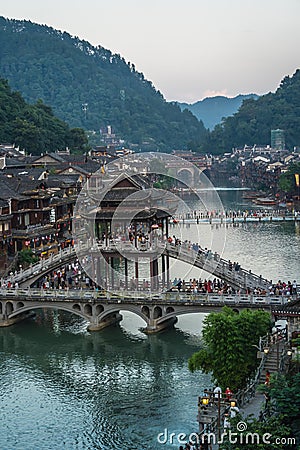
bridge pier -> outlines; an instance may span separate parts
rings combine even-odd
[[[88,331],[100,331],[110,326],[118,324],[122,319],[124,317],[118,312],[111,312],[113,313],[107,315],[102,319],[100,321],[96,320],[95,321],[90,323],[87,328]]]
[[[157,324],[158,320],[156,319],[151,319],[145,328],[141,330],[146,334],[155,334],[164,331],[169,328],[173,327],[174,325],[177,321],[177,317],[172,317],[158,323]]]
[[[0,328],[3,327],[8,327],[16,324],[31,317],[32,317],[33,314],[29,312],[26,312],[24,313],[12,318],[9,318],[7,315],[3,314],[1,319],[0,320]]]

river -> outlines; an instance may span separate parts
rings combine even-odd
[[[49,312],[45,315],[37,314],[36,318],[5,329],[0,329],[0,370],[1,380],[0,403],[0,450],[31,450],[78,449],[158,450],[178,448],[177,437],[179,433],[189,434],[197,429],[197,398],[204,388],[212,386],[210,376],[199,373],[190,374],[187,367],[187,359],[200,347],[201,325],[204,315],[198,314],[180,317],[174,329],[155,336],[146,336],[138,329],[144,325],[141,319],[129,313],[123,313],[124,319],[120,326],[97,333],[88,333],[83,322],[77,318],[55,312]],[[177,226],[176,234],[181,233],[182,238],[200,241],[201,245],[213,248],[212,243],[216,244],[224,257],[238,262],[244,267],[269,279],[299,280],[300,263],[298,258],[300,238],[299,224],[285,223],[211,226],[207,224]],[[229,209],[242,209],[252,206],[242,199],[240,191],[219,191],[225,207]],[[180,269],[182,277],[199,276],[198,272],[183,265],[172,268],[174,276]],[[160,444],[156,438],[160,432],[160,439]]]

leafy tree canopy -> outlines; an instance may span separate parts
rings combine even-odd
[[[297,164],[291,164],[287,172],[283,173],[280,175],[279,184],[279,188],[284,192],[291,195],[295,193],[299,189],[296,185],[296,181],[295,174],[298,174],[300,178],[300,163],[295,163]]]
[[[39,154],[42,152],[50,152],[68,147],[72,150],[85,151],[87,146],[87,138],[83,129],[70,129],[68,125],[53,115],[52,108],[43,103],[40,99],[33,105],[27,104],[20,94],[12,91],[6,80],[0,79],[0,142],[8,142],[13,143],[23,149],[26,149],[28,153]]]
[[[211,313],[203,320],[203,348],[193,354],[188,363],[189,368],[192,372],[196,370],[201,370],[206,373],[211,373],[215,382],[221,386],[224,391],[228,385],[233,392],[245,386],[247,380],[253,373],[257,366],[257,349],[253,346],[257,346],[260,336],[264,335],[270,330],[271,324],[270,316],[267,312],[259,310],[255,311],[249,310],[244,310],[238,314],[228,307],[224,307],[221,313]]]
[[[75,128],[98,131],[110,125],[115,133],[130,142],[146,148],[150,146],[154,150],[168,150],[187,147],[189,141],[193,141],[200,145],[207,131],[202,123],[190,111],[181,112],[180,107],[174,102],[168,103],[150,81],[146,80],[143,74],[136,71],[134,64],[128,63],[120,55],[114,54],[100,46],[95,47],[85,41],[49,27],[36,24],[23,20],[10,20],[0,17],[0,72],[9,82],[11,86],[21,92],[27,101],[34,103],[40,98],[47,104],[51,105],[56,115]],[[34,136],[36,130],[31,130]]]
[[[294,441],[288,441],[288,437],[293,439],[290,427],[282,423],[281,416],[274,416],[263,422],[252,417],[244,418],[237,417],[231,420],[231,426],[230,430],[232,434],[228,436],[223,437],[223,442],[219,447],[220,450],[271,450],[296,449],[294,445],[287,444]],[[245,424],[245,431],[240,433],[238,426],[238,422]]]

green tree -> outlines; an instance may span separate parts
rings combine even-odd
[[[279,188],[284,192],[290,195],[296,193],[296,185],[295,174],[299,174],[300,176],[300,163],[295,163],[297,164],[291,164],[291,165],[288,170],[288,171],[280,175],[279,184]]]
[[[299,413],[300,409],[300,373],[295,374],[286,376],[278,374],[274,374],[271,378],[270,389],[270,396],[276,406],[277,411],[283,416],[282,422],[291,427],[297,435],[300,442],[300,417]]]
[[[87,139],[85,132],[81,129],[69,129],[68,125],[56,117],[54,115],[51,108],[43,103],[42,100],[38,100],[35,105],[30,105],[26,103],[19,93],[12,92],[6,80],[0,79],[0,140],[3,142],[9,142],[14,143],[24,149],[29,153],[36,154],[43,152],[51,152],[58,149],[63,149],[68,146],[72,149],[82,153],[86,151]]]
[[[86,134],[83,129],[79,128],[72,128],[69,132],[67,136],[67,140],[69,148],[75,153],[83,153],[87,150],[88,146],[88,139]]]
[[[259,310],[255,311],[249,310],[244,310],[238,314],[228,307],[224,307],[221,313],[210,313],[203,321],[203,348],[193,354],[188,363],[189,369],[193,372],[196,370],[201,370],[205,373],[212,373],[212,379],[224,389],[228,386],[234,391],[244,387],[248,379],[253,373],[257,366],[257,350],[254,346],[258,344],[260,336],[264,335],[271,329],[271,321],[270,316],[267,312]]]
[[[8,79],[12,87],[20,92],[28,102],[34,103],[42,99],[47,105],[51,105],[55,114],[72,127],[82,127],[88,130],[96,130],[111,125],[115,133],[129,143],[139,144],[140,148],[149,149],[149,144],[153,143],[154,150],[171,150],[175,148],[185,148],[192,138],[196,145],[201,143],[206,132],[204,125],[189,111],[182,112],[176,102],[166,102],[160,92],[156,90],[151,82],[146,80],[143,74],[136,71],[135,67],[127,62],[119,55],[115,55],[101,46],[94,47],[89,43],[48,27],[35,24],[28,21],[7,20],[0,17],[0,69],[2,76]],[[14,32],[19,26],[23,30],[22,34]],[[88,110],[81,108],[84,103],[88,104]]]
[[[22,264],[21,265],[26,267],[37,262],[39,259],[38,257],[34,256],[32,250],[30,249],[24,249],[20,251],[18,257],[18,264]]]
[[[264,421],[258,420],[252,417],[244,418],[238,417],[231,420],[231,427],[228,435],[223,437],[224,442],[220,444],[219,449],[222,450],[272,450],[295,449],[295,445],[287,445],[287,439],[293,437],[290,427],[289,427],[283,423],[280,416],[273,416]],[[238,423],[243,423],[245,428],[245,432],[239,432]]]

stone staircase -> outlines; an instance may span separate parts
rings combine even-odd
[[[285,344],[285,340],[280,340],[271,345],[271,346],[267,355],[263,369],[260,376],[259,381],[260,384],[264,384],[266,379],[266,371],[269,371],[271,375],[274,373],[279,371],[280,367],[280,365],[281,355],[284,349]]]

